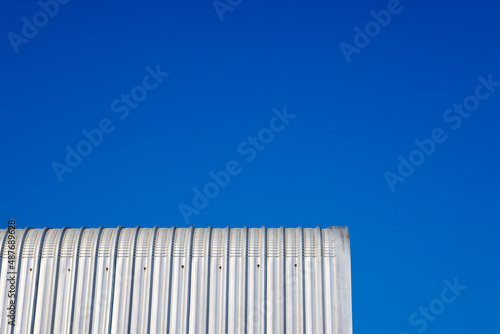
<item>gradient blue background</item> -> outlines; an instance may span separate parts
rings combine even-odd
[[[479,74],[500,81],[500,4],[488,1],[402,1],[403,11],[348,64],[340,51],[339,42],[353,43],[354,29],[372,20],[369,11],[385,9],[388,1],[245,1],[220,20],[210,1],[73,1],[61,7],[58,14],[15,54],[6,36],[10,32],[20,34],[22,16],[30,17],[40,9],[34,0],[4,4],[0,16],[1,91],[0,152],[0,212],[6,228],[8,218],[16,218],[18,227],[187,226],[177,206],[192,201],[192,189],[210,181],[208,172],[221,170],[229,160],[245,161],[237,152],[238,144],[268,125],[274,107],[298,115],[252,163],[242,163],[243,171],[189,223],[199,227],[348,226],[351,234],[354,332],[361,333],[418,333],[408,322],[408,316],[441,295],[443,280],[456,278],[469,288],[428,327],[425,333],[499,333],[500,296],[499,241],[499,161],[500,88],[455,132],[441,120],[445,110],[474,92]],[[396,171],[399,155],[407,156],[415,148],[414,139],[425,139],[436,126],[445,128],[449,137],[395,192],[391,192],[382,174],[387,170]],[[104,117],[112,119],[117,128],[60,183],[51,166],[52,161],[64,162],[66,144],[73,147],[84,138],[80,131],[95,128]],[[109,109],[112,101],[142,81],[147,66],[158,65],[171,75],[122,121]]]

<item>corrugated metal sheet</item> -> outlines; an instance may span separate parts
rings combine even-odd
[[[316,228],[139,228],[106,228],[25,229],[16,231],[17,300],[15,328],[7,324],[7,280],[9,271],[7,257],[7,230],[0,230],[1,253],[0,333],[249,333],[325,333],[352,334],[349,235],[346,227]]]

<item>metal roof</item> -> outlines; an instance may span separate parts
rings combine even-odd
[[[1,253],[0,260],[0,333],[230,333],[323,333],[352,334],[350,259],[349,235],[346,227],[316,228],[157,228],[102,228],[23,229],[16,231],[16,311],[15,328],[8,324],[8,279],[11,275],[8,261],[7,230],[0,230]]]

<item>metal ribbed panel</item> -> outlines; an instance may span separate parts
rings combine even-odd
[[[0,333],[210,333],[325,333],[352,334],[349,237],[346,228],[243,228],[109,228],[96,229],[26,229],[17,231],[17,294],[16,327],[8,326],[6,322],[7,290],[5,283],[0,290]],[[7,281],[6,230],[0,230],[0,280]]]

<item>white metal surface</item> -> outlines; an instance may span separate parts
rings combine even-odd
[[[16,231],[17,300],[15,328],[7,324],[7,235],[6,230],[0,230],[0,283],[0,333],[211,333],[269,333],[352,334],[350,250],[348,230],[344,227],[318,228],[157,228],[102,228],[25,229]]]

